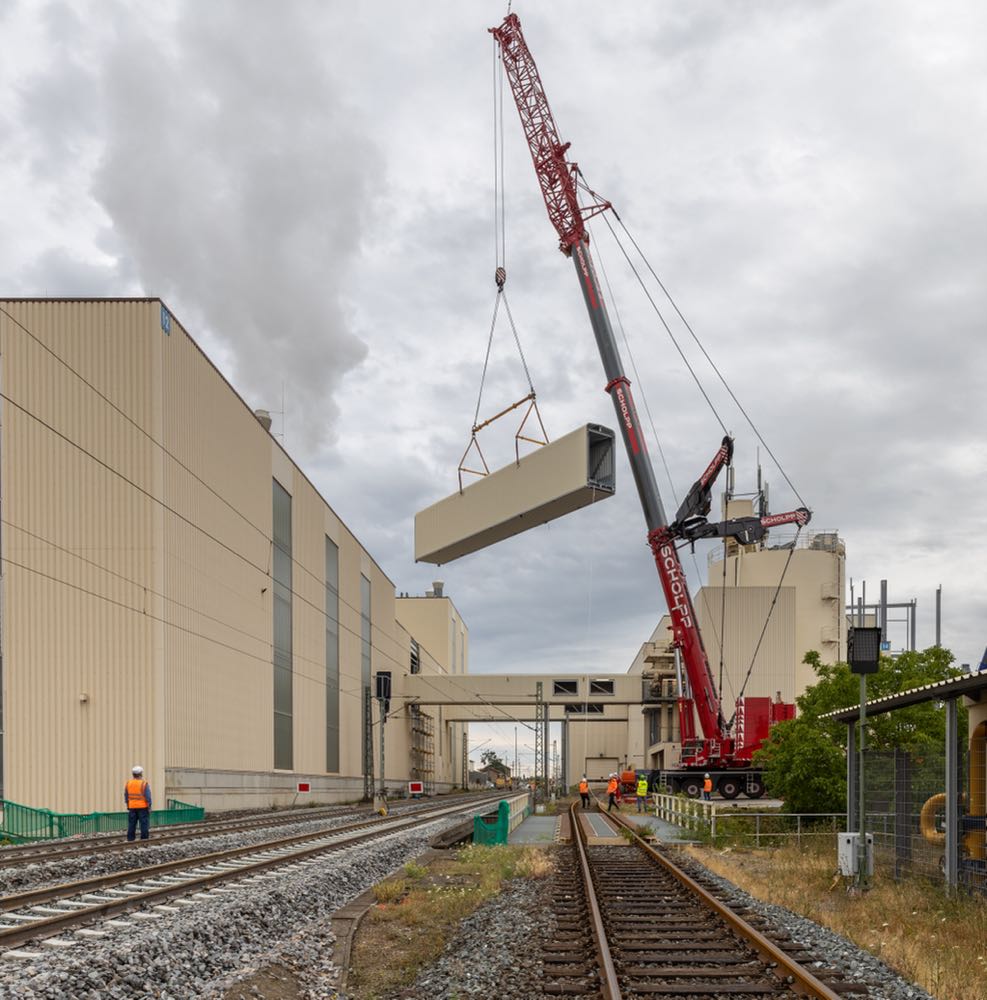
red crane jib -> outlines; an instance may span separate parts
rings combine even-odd
[[[519,17],[510,13],[499,27],[489,29],[499,44],[505,69],[550,219],[559,236],[561,249],[567,253],[572,246],[586,238],[584,220],[610,207],[608,203],[580,209],[574,178],[578,166],[568,162],[565,156],[570,144],[561,141],[536,65],[522,34]]]
[[[586,220],[612,206],[585,188],[593,203],[580,207],[577,188],[578,166],[565,158],[570,145],[560,138],[535,62],[524,39],[518,15],[509,14],[500,26],[490,29],[500,47],[502,64],[507,75],[549,217],[557,233],[561,250],[573,260],[607,377],[606,389],[612,400],[648,528],[648,537],[671,617],[674,642],[682,655],[692,695],[679,698],[683,765],[746,766],[762,737],[761,706],[751,705],[749,728],[738,722],[736,738],[728,733],[676,546],[677,537],[689,541],[720,531],[704,519],[709,509],[708,492],[713,480],[732,455],[732,439],[726,438],[680,511],[673,528],[667,523],[630,390],[589,251]],[[755,526],[737,523],[731,527],[731,535],[754,535],[775,523],[807,523],[808,511],[769,517]],[[695,705],[703,735],[696,739],[691,704]],[[738,703],[738,720],[744,719],[744,706]],[[774,716],[776,707],[773,702],[768,714]]]

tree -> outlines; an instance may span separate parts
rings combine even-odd
[[[793,720],[774,726],[761,751],[755,755],[755,763],[762,767],[768,794],[783,798],[790,812],[837,812],[846,807],[846,724],[819,718],[825,713],[859,705],[859,676],[852,673],[846,663],[822,664],[818,652],[809,651],[803,661],[811,665],[820,680],[797,698],[798,716]],[[945,737],[945,717],[939,705],[929,702],[868,719],[866,741],[869,749],[917,751],[942,748]],[[867,677],[868,700],[961,675],[961,671],[951,666],[953,655],[947,650],[934,646],[924,651],[906,652],[892,658],[882,658],[877,673]],[[961,724],[965,725],[965,712],[961,712]]]
[[[495,750],[490,749],[484,751],[481,755],[481,764],[494,770],[504,773],[508,772],[508,766],[501,759]]]

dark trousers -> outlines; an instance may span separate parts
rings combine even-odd
[[[140,825],[140,839],[145,840],[149,839],[149,808],[141,809],[128,809],[128,816],[127,841],[134,841],[138,821]]]
[[[616,796],[614,792],[609,794],[608,806],[607,811],[610,812],[613,807],[616,803]]]
[[[587,808],[589,805],[589,792],[583,793],[582,791],[580,794],[581,798],[582,808]]]

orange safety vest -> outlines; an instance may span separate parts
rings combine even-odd
[[[704,779],[703,790],[705,792],[712,792],[713,783],[711,778]]]
[[[616,779],[611,778],[608,783],[607,790],[608,795],[611,795],[617,793],[618,783]]]
[[[580,794],[588,794],[589,788],[588,781],[582,780],[579,784],[579,790]]]
[[[148,803],[144,793],[147,786],[146,781],[134,778],[130,780],[126,783],[126,792],[128,809],[144,809],[148,808]]]

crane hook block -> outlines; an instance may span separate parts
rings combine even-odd
[[[506,282],[506,269],[503,267],[497,267],[495,271],[495,281],[498,288],[502,289]]]

